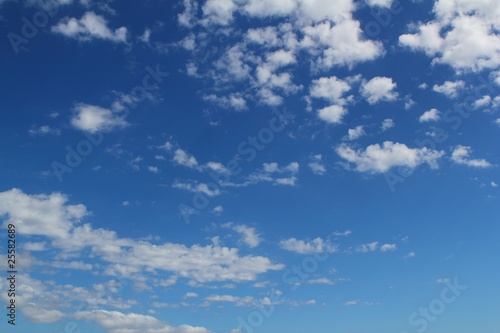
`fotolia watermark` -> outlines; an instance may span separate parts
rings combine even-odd
[[[102,132],[98,131],[94,133],[84,132],[86,139],[81,140],[74,146],[67,145],[65,148],[67,152],[65,156],[64,162],[53,161],[51,165],[53,173],[57,176],[59,182],[63,182],[63,177],[65,173],[70,173],[84,161],[103,140],[103,136]],[[141,84],[136,86],[131,90],[129,95],[121,101],[120,116],[121,120],[125,120],[130,115],[130,109],[136,108],[138,104],[144,100],[149,96],[149,92],[158,88],[158,84],[162,83],[164,78],[168,76],[168,72],[162,72],[158,64],[154,69],[149,66],[145,68],[148,74],[144,76]]]
[[[295,116],[285,110],[282,112],[275,110],[273,112],[274,116],[268,122],[267,126],[259,130],[257,134],[249,136],[237,146],[238,156],[243,159],[248,163],[252,162],[257,156],[259,152],[263,151],[267,146],[273,142],[276,134],[282,132]],[[209,172],[209,176],[214,181],[207,184],[209,191],[218,191],[231,181],[231,178],[240,175],[243,171],[241,163],[239,158],[233,158],[226,163],[225,168],[230,172],[224,173]],[[181,204],[178,205],[179,212],[185,222],[189,225],[191,216],[200,214],[200,211],[208,207],[210,200],[205,194],[198,192],[193,196],[191,205]]]
[[[462,125],[465,119],[469,118],[473,112],[477,110],[473,104],[479,99],[487,95],[495,93],[495,89],[492,83],[487,80],[482,76],[478,76],[478,81],[482,84],[478,86],[460,102],[455,102],[452,108],[447,109],[442,115],[442,119],[446,124],[450,124],[453,131],[457,131]],[[416,147],[420,149],[425,148],[436,150],[438,144],[442,144],[447,141],[449,137],[449,133],[440,127],[437,127],[432,130],[434,135],[423,140],[414,140]],[[386,182],[391,192],[395,192],[397,183],[404,183],[413,173],[413,169],[403,167],[399,167],[396,172],[390,171],[384,174]]]
[[[429,324],[435,322],[439,316],[443,314],[447,307],[452,303],[456,301],[463,291],[467,290],[468,286],[458,284],[458,278],[455,278],[453,282],[447,281],[446,286],[441,292],[439,297],[432,300],[429,303],[426,307],[421,307],[415,312],[410,315],[408,319],[408,323],[415,328],[417,333],[423,333],[428,328]],[[410,333],[405,331],[400,333]]]

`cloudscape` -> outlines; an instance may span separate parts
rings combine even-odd
[[[500,130],[500,1],[494,0],[152,0],[142,1],[90,0],[0,0],[0,97],[0,252],[0,331],[17,333],[382,333],[498,333],[500,198],[499,148]]]

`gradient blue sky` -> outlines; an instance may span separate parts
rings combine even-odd
[[[498,294],[499,213],[500,65],[500,2],[493,0],[398,1],[394,0],[232,0],[134,1],[54,0],[30,1],[0,0],[0,83],[2,87],[0,121],[0,206],[2,263],[1,332],[192,333],[310,333],[422,333],[495,333],[500,328]],[[7,224],[17,226],[16,326],[7,324]]]

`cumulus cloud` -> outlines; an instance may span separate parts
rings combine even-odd
[[[419,23],[415,31],[399,36],[399,43],[415,51],[423,51],[427,56],[431,57],[434,64],[447,64],[459,72],[468,71],[479,71],[490,68],[497,68],[500,64],[500,36],[496,33],[500,27],[500,3],[495,0],[476,1],[458,0],[441,0],[435,2],[433,9],[436,18],[428,22]]]
[[[419,118],[419,122],[424,123],[424,122],[439,121],[440,119],[440,114],[438,110],[434,108],[423,113]]]
[[[386,119],[382,122],[381,129],[383,131],[387,131],[389,129],[394,127],[395,126],[395,122],[391,119]]]
[[[104,108],[97,106],[85,104],[77,104],[74,109],[74,113],[70,121],[75,128],[92,133],[104,131],[111,131],[117,128],[123,128],[129,125],[127,121],[125,120],[118,114],[109,109]]]
[[[189,154],[183,150],[181,149],[176,149],[173,159],[177,164],[190,168],[193,168],[198,167],[198,163],[195,157]]]
[[[437,84],[433,86],[433,91],[441,93],[445,95],[450,98],[456,98],[458,95],[459,91],[465,87],[465,82],[461,80],[457,80],[459,81],[446,81],[441,85],[437,85]]]
[[[342,123],[343,117],[347,114],[347,110],[343,107],[338,105],[332,105],[318,110],[318,117],[322,120],[328,123],[333,124],[338,124]]]
[[[470,167],[477,168],[488,168],[492,166],[491,163],[484,159],[471,159],[470,156],[472,153],[472,147],[459,145],[459,146],[455,147],[452,153],[451,159],[454,163]]]
[[[339,145],[336,150],[339,156],[348,162],[355,165],[355,170],[359,172],[374,173],[384,173],[395,167],[405,167],[413,169],[423,164],[427,164],[432,168],[438,168],[438,160],[444,155],[444,151],[438,151],[427,148],[410,148],[404,144],[400,143],[394,143],[390,141],[386,141],[381,145],[377,144],[371,145],[364,149],[355,150],[345,144]]]
[[[362,85],[361,89],[361,93],[363,97],[367,100],[369,104],[375,104],[381,101],[394,101],[398,97],[398,93],[394,91],[397,85],[393,82],[392,78],[384,77],[375,77]]]
[[[79,19],[66,17],[60,21],[57,25],[50,28],[53,32],[62,34],[68,37],[84,41],[89,41],[96,39],[108,40],[114,42],[119,42],[126,43],[127,39],[127,27],[121,27],[113,31],[108,27],[108,23],[103,17],[92,12],[87,12]]]

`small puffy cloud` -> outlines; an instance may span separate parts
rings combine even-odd
[[[108,23],[103,17],[92,12],[87,12],[79,19],[67,17],[60,21],[57,25],[52,27],[53,32],[62,34],[68,37],[84,41],[89,41],[93,39],[97,39],[108,40],[114,42],[119,42],[126,43],[127,39],[127,27],[121,27],[113,31],[108,27]]]
[[[394,167],[405,167],[414,169],[422,164],[426,163],[432,168],[438,168],[438,160],[444,155],[444,151],[438,151],[427,148],[410,148],[404,144],[400,143],[394,143],[390,141],[386,141],[381,145],[377,144],[371,145],[364,149],[355,150],[345,144],[339,145],[336,150],[339,156],[346,160],[347,162],[355,164],[355,170],[359,172],[376,173],[384,173]]]
[[[279,244],[281,248],[289,251],[301,254],[324,253],[333,253],[338,251],[337,247],[322,239],[319,237],[310,241],[299,240],[295,238],[291,238],[286,240],[282,240]]]
[[[491,163],[484,159],[471,159],[469,158],[472,153],[472,147],[459,145],[459,146],[455,147],[452,153],[451,159],[454,163],[470,167],[479,168],[488,168],[492,166]]]
[[[70,121],[75,128],[92,133],[103,131],[111,131],[117,128],[123,128],[129,126],[128,122],[109,109],[107,109],[97,106],[85,104],[78,104],[74,109],[74,113]]]
[[[347,114],[347,110],[343,107],[339,105],[331,105],[333,106],[326,107],[322,109],[318,110],[318,117],[322,120],[328,123],[333,124],[338,124],[342,123],[343,117]]]
[[[189,168],[194,168],[198,166],[198,163],[195,157],[189,154],[183,150],[181,149],[177,149],[174,154],[173,160],[178,164]]]
[[[425,112],[419,118],[419,122],[424,123],[424,122],[439,121],[440,119],[440,113],[437,109],[433,108]]]
[[[397,85],[393,82],[392,78],[384,77],[375,77],[362,85],[361,89],[361,93],[363,97],[367,100],[369,104],[375,104],[381,101],[394,101],[398,97],[398,93],[394,91]]]
[[[495,182],[493,181],[489,184],[493,187],[498,187],[498,184]]]
[[[217,214],[221,214],[224,210],[224,208],[220,205],[218,206],[216,206],[213,210],[213,212]]]
[[[395,122],[391,119],[386,119],[382,122],[381,129],[383,131],[387,131],[389,129],[394,127],[395,126]]]
[[[326,172],[326,168],[323,163],[321,154],[317,154],[317,155],[312,156],[311,160],[312,160],[308,165],[312,172],[317,175],[322,175]]]
[[[481,98],[477,99],[473,104],[473,107],[477,109],[480,108],[488,106],[492,102],[492,98],[490,96],[486,95]]]
[[[380,247],[380,251],[383,252],[393,251],[397,249],[397,248],[396,244],[384,244]]]
[[[365,132],[363,126],[358,126],[356,127],[348,130],[348,140],[352,141],[357,139],[367,134]]]
[[[335,284],[335,282],[327,278],[318,278],[314,279],[311,279],[307,280],[307,283],[310,284],[322,284],[331,285]]]
[[[437,85],[437,84],[433,86],[433,91],[443,94],[450,98],[455,98],[457,97],[460,90],[464,88],[465,84],[465,82],[461,80],[457,81],[446,81],[441,85]]]
[[[193,292],[187,292],[184,296],[183,298],[195,298],[199,296],[197,293]]]

